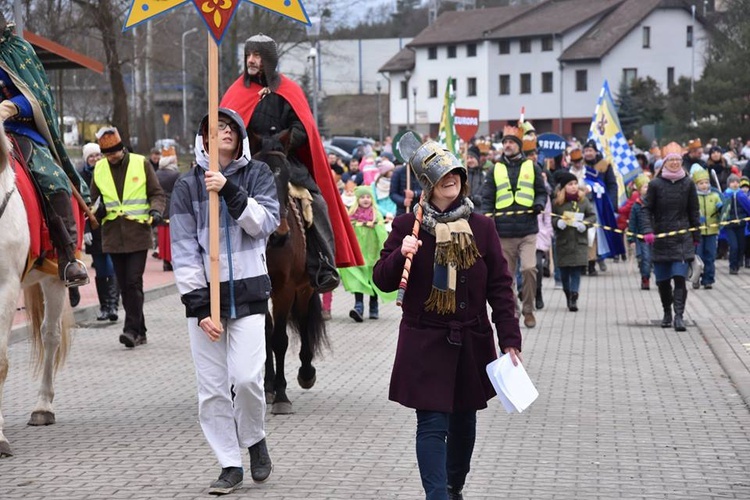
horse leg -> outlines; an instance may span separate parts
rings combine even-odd
[[[274,321],[273,348],[276,364],[276,371],[274,383],[275,396],[272,411],[273,414],[293,414],[292,404],[286,393],[287,383],[285,376],[285,358],[288,347],[289,340],[287,332],[287,318],[288,311],[277,311],[274,307]]]
[[[298,294],[298,299],[295,304],[295,311],[300,325],[301,343],[299,356],[301,363],[297,379],[301,388],[306,389],[312,388],[316,381],[316,370],[312,363],[315,351],[324,334],[324,322],[322,316],[322,307],[319,295],[310,288]]]
[[[4,283],[0,283],[0,458],[9,457],[13,455],[12,450],[8,441],[3,432],[4,426],[4,419],[2,413],[3,390],[5,381],[9,370],[8,353],[8,343],[17,301],[20,293],[20,280],[11,278],[4,280]]]
[[[273,353],[272,346],[274,322],[270,313],[266,313],[265,331],[266,349],[265,374],[264,381],[264,386],[266,402],[268,404],[272,404],[275,398],[274,383],[275,375]]]
[[[64,284],[55,277],[49,277],[42,281],[42,287],[44,294],[44,318],[41,328],[43,351],[42,377],[36,406],[32,412],[28,425],[35,426],[50,425],[55,423],[55,417],[53,405],[54,389],[55,359],[61,344],[63,310],[67,296]]]

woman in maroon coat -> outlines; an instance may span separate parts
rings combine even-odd
[[[416,452],[423,486],[428,500],[459,499],[468,473],[475,440],[476,411],[487,407],[487,401],[495,395],[484,367],[497,357],[492,322],[496,328],[499,344],[503,353],[509,353],[515,365],[520,360],[521,336],[518,321],[514,314],[514,298],[511,286],[512,282],[493,220],[472,212],[473,205],[467,196],[467,170],[452,154],[431,141],[417,148],[409,161],[423,189],[423,220],[417,239],[412,234],[415,218],[413,213],[401,215],[394,220],[393,229],[374,268],[374,283],[384,291],[395,291],[399,285],[407,254],[414,253],[408,287],[404,299],[397,351],[391,379],[389,399],[416,410],[417,420]],[[487,302],[492,307],[492,321],[487,316]]]

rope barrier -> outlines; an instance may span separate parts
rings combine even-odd
[[[736,219],[708,225],[701,225],[701,226],[655,234],[654,237],[657,239],[687,234],[693,232],[744,222],[750,222],[750,217],[740,219]],[[618,234],[623,234],[627,236],[633,236],[639,239],[643,239],[644,235],[639,233],[635,233],[628,230],[623,230],[618,228],[600,224],[580,221],[588,226],[614,232]],[[485,213],[484,215],[488,217],[494,217],[520,215],[533,214],[535,210],[523,210],[519,211],[513,211],[493,213]],[[562,218],[561,215],[548,212],[541,212],[554,217]]]

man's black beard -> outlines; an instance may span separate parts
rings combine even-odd
[[[264,74],[262,71],[258,71],[255,75],[248,74],[250,81],[254,82],[264,87],[267,86]]]

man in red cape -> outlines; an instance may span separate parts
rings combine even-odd
[[[307,230],[308,252],[308,272],[314,287],[320,292],[332,290],[339,284],[338,274],[331,263],[338,267],[361,266],[364,262],[347,213],[335,184],[319,134],[307,100],[301,88],[294,82],[277,72],[278,55],[275,41],[266,35],[259,34],[247,39],[245,46],[245,72],[230,87],[222,98],[220,106],[235,110],[243,119],[249,135],[262,137],[262,148],[273,147],[282,133],[289,135],[289,149],[290,177],[293,184],[307,188],[313,197],[313,226]]]

